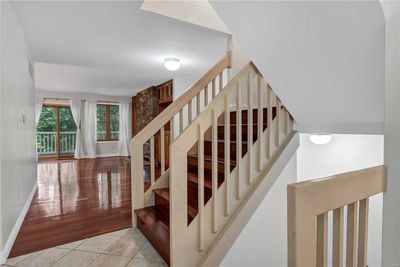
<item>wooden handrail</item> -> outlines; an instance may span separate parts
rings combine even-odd
[[[346,250],[346,260],[351,266],[355,266],[355,259],[357,255],[357,266],[366,266],[366,253],[368,216],[368,200],[370,196],[386,191],[386,170],[385,166],[379,166],[337,175],[326,178],[291,184],[287,186],[288,198],[288,266],[304,267],[327,266],[327,241],[328,237],[327,213],[333,210],[333,245],[332,262],[333,266],[340,266],[343,259],[343,207],[348,205],[347,243],[350,248]],[[354,247],[358,236],[358,251]],[[357,224],[357,215],[360,217]],[[358,203],[360,207],[357,211]]]
[[[183,94],[152,121],[132,139],[132,209],[135,210],[154,205],[155,201],[153,189],[169,187],[170,249],[170,266],[213,266],[222,261],[222,255],[218,250],[227,247],[221,239],[225,235],[232,236],[241,232],[229,233],[225,231],[249,202],[257,203],[258,199],[250,200],[252,195],[263,182],[262,192],[268,192],[278,175],[277,169],[266,179],[268,173],[295,135],[293,128],[293,118],[253,63],[249,62],[231,80],[225,79],[224,72],[231,64],[231,56],[228,52],[221,60]],[[197,214],[190,223],[188,219],[188,158],[190,153],[196,153],[198,175]],[[224,121],[224,141],[225,160],[220,161],[219,144],[220,124]],[[209,143],[210,137],[212,145],[211,168],[205,160],[205,142]],[[212,200],[206,203],[205,192],[205,178],[211,179]],[[161,160],[159,170],[155,161],[155,147],[157,142],[161,143]],[[247,129],[247,153],[242,154],[243,129]],[[168,141],[165,137],[165,131],[173,132],[175,128],[179,129],[179,134]],[[235,168],[231,169],[232,165],[230,149],[232,145],[236,146]],[[229,142],[231,126],[236,130],[237,143]],[[219,180],[221,166],[225,171],[225,181],[220,185]],[[146,173],[150,185],[144,193],[144,173]],[[256,93],[259,97],[256,109],[252,100]],[[169,149],[169,161],[163,159],[165,149]],[[235,122],[231,122],[233,107],[235,107],[236,118]],[[254,130],[253,124],[256,111],[258,122]],[[133,227],[137,224],[136,215],[133,211]],[[211,177],[204,171],[206,167],[211,170]],[[257,140],[253,139],[253,131],[257,131]],[[144,160],[144,151],[149,157]],[[263,119],[265,112],[269,117]],[[250,216],[244,215],[247,221]],[[264,122],[269,124],[264,128]],[[143,146],[148,141],[149,145]]]
[[[195,83],[183,94],[164,110],[133,138],[131,142],[138,143],[145,143],[153,135],[157,132],[166,124],[186,105],[202,90],[217,76],[225,69],[231,67],[231,52],[227,52],[226,55]]]
[[[267,181],[272,185],[272,181],[265,178],[270,169],[288,143],[294,136],[292,117],[252,62],[249,62],[233,77],[219,94],[209,104],[174,141],[170,147],[171,163],[169,172],[170,238],[171,242],[170,253],[171,266],[217,266],[221,260],[222,236],[229,235],[226,231],[242,210],[251,196],[262,181]],[[193,153],[197,156],[198,184],[197,216],[188,225],[188,179],[187,166],[189,153]],[[204,203],[204,140],[206,136],[211,139],[212,154],[210,167],[211,179],[211,201]],[[231,169],[231,145],[229,132],[232,124],[236,133],[234,169]],[[224,148],[218,147],[218,123],[224,123]],[[243,156],[242,149],[243,129],[247,129],[247,151]],[[257,103],[257,108],[253,104],[253,97],[256,93],[265,100]],[[259,113],[257,128],[249,127],[256,120],[252,117],[255,112]],[[268,114],[268,125],[265,130],[262,125],[265,110]],[[219,187],[219,173],[221,169],[225,170],[224,180]],[[218,156],[220,148],[225,151],[225,160],[220,162]],[[257,141],[253,140],[253,130],[258,130]],[[231,112],[235,112],[235,122],[230,122],[233,117]],[[266,151],[267,146],[269,148],[268,157]]]
[[[132,155],[131,159],[132,165],[132,181],[131,185],[132,191],[132,209],[139,209],[150,205],[152,201],[151,192],[158,184],[166,184],[168,178],[167,174],[170,158],[166,160],[165,151],[169,151],[169,145],[173,142],[176,137],[173,133],[174,131],[174,116],[179,114],[178,128],[180,135],[184,129],[183,113],[185,106],[190,120],[189,125],[193,119],[192,108],[192,101],[196,100],[196,105],[197,109],[196,116],[200,116],[201,108],[206,108],[209,99],[207,93],[209,85],[212,87],[212,99],[216,98],[216,78],[219,81],[218,94],[223,90],[225,83],[224,74],[226,74],[226,69],[231,67],[231,53],[229,52],[216,64],[199,80],[195,83],[184,93],[176,100],[164,110],[143,129],[133,137],[131,141],[132,149]],[[145,179],[144,144],[150,140],[148,160],[149,162],[148,172],[150,177],[150,186],[145,192],[144,187]],[[156,141],[160,147],[160,162],[161,168],[160,173],[156,174],[155,149]],[[136,225],[136,215],[132,212],[133,227]],[[200,93],[204,91],[204,101],[201,106]],[[168,122],[170,133],[166,134],[166,129],[168,129]],[[154,138],[159,132],[159,137]]]

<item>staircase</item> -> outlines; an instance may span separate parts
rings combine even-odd
[[[248,220],[271,187],[285,165],[297,148],[298,141],[292,126],[294,120],[252,62],[248,63],[233,79],[228,82],[227,73],[231,61],[229,52],[207,73],[170,106],[132,139],[132,191],[133,225],[138,227],[167,263],[173,266],[211,266],[218,265]],[[146,143],[150,148],[150,162],[144,163],[144,147]],[[170,140],[165,140],[165,130],[168,126],[172,132]],[[156,149],[161,149],[161,160],[157,163],[155,157]],[[165,162],[165,153],[169,148],[169,162]],[[145,191],[144,185],[147,180],[151,186]],[[150,165],[149,172],[145,172],[145,165]],[[162,138],[156,139],[159,134]]]

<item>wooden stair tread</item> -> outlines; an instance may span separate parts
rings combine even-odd
[[[217,142],[221,143],[225,143],[225,140],[223,139],[217,139]],[[212,139],[208,138],[205,138],[204,141],[207,142],[212,142]],[[232,140],[230,140],[230,143],[236,143],[236,138]],[[246,144],[248,143],[247,140],[242,140],[242,144]]]
[[[188,171],[187,177],[188,181],[192,182],[196,184],[198,184],[198,178],[197,174],[189,172]],[[212,178],[209,176],[205,174],[204,175],[204,186],[207,188],[212,189]],[[223,182],[222,179],[218,179],[218,185],[219,187],[222,183]]]
[[[219,127],[223,127],[226,125],[223,123],[219,123],[218,125]],[[256,127],[258,124],[259,123],[255,121],[254,123],[253,121],[253,127]],[[248,124],[249,123],[245,122],[240,125],[245,126],[246,126],[247,128]],[[230,126],[236,126],[236,123],[230,123],[229,127]],[[265,122],[262,123],[263,126],[267,126],[267,123]]]
[[[144,222],[148,225],[152,225],[156,227],[157,228],[161,227],[162,228],[167,232],[169,233],[169,220],[168,220],[162,216],[159,216],[159,214],[157,211],[155,206],[148,206],[150,207],[140,208],[142,209],[137,209],[134,211],[137,216]]]
[[[158,252],[163,259],[169,264],[170,262],[170,240],[169,219],[158,212],[156,205],[141,209],[137,209],[134,211],[137,216],[137,226],[138,228]]]
[[[169,188],[160,188],[158,189],[154,189],[153,192],[159,196],[163,198],[169,202]]]
[[[157,189],[153,190],[153,192],[164,199],[169,202],[169,188],[159,188],[161,189]],[[197,211],[196,208],[192,207],[192,203],[188,202],[188,216],[192,219],[197,215]]]
[[[207,161],[212,162],[212,156],[208,155],[204,155],[204,161]],[[224,164],[225,161],[224,158],[218,157],[217,160],[218,164]],[[192,158],[196,158],[197,160],[198,156],[197,154],[187,153],[188,157]],[[236,166],[236,160],[232,159],[230,161],[230,165],[232,166]]]

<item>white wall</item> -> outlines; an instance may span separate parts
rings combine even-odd
[[[27,202],[29,203],[32,191],[36,183],[35,139],[34,106],[34,93],[33,80],[29,73],[30,52],[27,46],[23,31],[20,25],[13,7],[9,1],[1,1],[1,95],[0,99],[1,129],[1,164],[0,185],[1,191],[1,228],[2,238],[0,248],[2,253],[0,261],[6,257],[18,230],[18,223],[22,222]]]
[[[47,98],[45,97],[52,98],[75,99],[79,99],[99,101],[109,101],[122,102],[126,103],[131,101],[131,96],[115,96],[101,95],[82,93],[78,93],[56,92],[52,91],[36,90],[36,96]],[[115,156],[119,156],[118,147],[119,141],[111,141],[107,142],[97,142],[97,157]]]
[[[382,135],[334,135],[331,143],[324,145],[316,145],[310,142],[307,134],[300,134],[300,146],[297,153],[297,166],[298,170],[297,175],[299,181],[307,180],[330,176],[332,175],[380,165],[383,165],[383,143],[384,139]],[[373,267],[377,267],[381,266],[382,223],[382,194],[378,194],[370,199],[369,227],[368,258],[368,266]]]
[[[228,39],[228,50],[231,51],[231,67],[229,71],[229,75],[231,79],[232,78],[251,60],[250,59],[245,52],[239,43],[237,39],[232,36]]]
[[[287,184],[296,182],[296,155],[294,155],[285,168],[269,192],[239,236],[225,257],[221,265],[227,267],[242,266],[255,266],[282,267],[287,266],[287,204],[286,191]]]
[[[378,0],[364,1],[229,1],[209,0],[233,35],[237,38],[249,57],[253,60],[284,103],[291,111],[297,121],[310,131],[314,132],[312,127],[327,129],[345,130],[349,127],[358,131],[357,133],[383,132],[384,96],[383,92],[384,80],[384,16]]]
[[[387,191],[384,195],[383,224],[383,245],[382,249],[383,253],[382,266],[387,267],[400,266],[400,212],[399,208],[400,194],[400,166],[399,162],[400,156],[400,108],[399,104],[400,100],[400,52],[399,48],[400,42],[400,1],[382,1],[382,5],[384,12],[386,21],[385,40],[385,164],[388,169],[388,180]]]

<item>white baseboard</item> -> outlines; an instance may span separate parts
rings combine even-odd
[[[2,252],[1,250],[0,257],[0,264],[4,264],[6,262],[12,247],[14,243],[19,231],[21,226],[28,211],[33,197],[38,187],[37,181],[36,181],[28,198],[16,221],[14,226],[4,246],[4,248]]]

